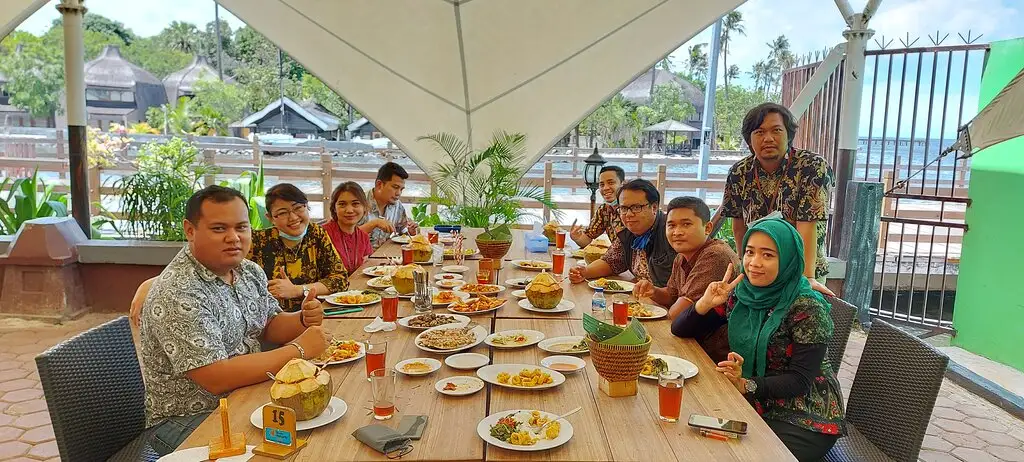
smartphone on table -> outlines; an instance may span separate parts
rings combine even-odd
[[[730,420],[695,414],[691,414],[688,421],[689,426],[700,429],[724,432],[740,435],[745,435],[747,432],[747,423],[742,421]]]

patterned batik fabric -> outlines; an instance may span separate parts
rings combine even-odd
[[[595,239],[602,234],[607,234],[610,242],[614,243],[618,238],[618,233],[624,229],[617,206],[605,203],[599,207],[593,220],[583,232],[591,239]]]
[[[252,232],[252,244],[248,258],[256,262],[263,270],[265,276],[269,279],[279,278],[280,269],[284,268],[289,280],[296,285],[304,285],[319,282],[324,284],[331,293],[345,291],[349,288],[348,273],[327,232],[319,225],[310,223],[306,236],[295,246],[291,248],[286,247],[279,236],[279,232],[275,227]],[[281,301],[284,311],[297,311],[301,309],[302,296],[297,298]]]

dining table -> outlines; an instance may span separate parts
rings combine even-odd
[[[399,326],[390,331],[365,332],[363,328],[382,312],[378,302],[360,311],[327,318],[322,325],[334,338],[387,343],[386,368],[394,368],[397,362],[412,358],[433,358],[442,362],[440,369],[425,376],[398,375],[394,417],[382,422],[373,418],[371,389],[363,359],[327,367],[333,381],[333,396],[343,399],[349,409],[340,419],[320,427],[299,432],[298,438],[307,439],[307,445],[286,460],[304,461],[343,461],[388,460],[386,456],[355,439],[353,432],[367,425],[379,424],[395,428],[404,415],[426,415],[427,424],[420,439],[412,441],[412,449],[401,460],[540,460],[595,461],[686,460],[788,461],[795,459],[740,392],[716,368],[696,340],[674,337],[669,318],[641,321],[652,339],[650,353],[675,356],[696,365],[698,374],[684,381],[679,422],[667,422],[660,419],[658,381],[640,377],[636,395],[612,398],[599,388],[599,376],[588,354],[575,355],[587,362],[583,370],[566,374],[564,384],[541,390],[517,389],[487,383],[481,391],[465,396],[450,396],[435,391],[435,382],[454,376],[477,376],[474,370],[456,370],[443,363],[446,356],[423,351],[413,341],[421,331]],[[583,261],[568,254],[560,284],[564,298],[576,306],[562,313],[546,313],[523,309],[509,287],[494,297],[508,300],[498,310],[469,316],[489,332],[532,330],[542,332],[546,338],[586,335],[581,318],[590,311],[594,290],[585,283],[572,284],[566,276],[570,267]],[[517,409],[535,409],[559,415],[578,407],[583,408],[566,419],[573,427],[573,435],[565,444],[543,451],[515,451],[488,444],[477,433],[478,424],[487,416]],[[270,380],[235,390],[228,395],[230,431],[244,433],[248,445],[258,445],[264,433],[251,422],[254,412],[270,402]],[[513,230],[513,245],[502,260],[496,283],[502,285],[509,279],[537,276],[538,271],[514,266],[513,260],[551,261],[553,246],[543,252],[529,252],[525,247],[525,230]],[[516,348],[498,348],[482,343],[466,351],[488,356],[490,364],[513,364],[538,365],[549,353],[534,345]],[[709,438],[687,424],[690,414],[702,415],[747,422],[747,433],[737,438]],[[215,411],[178,448],[206,446],[221,433],[221,416]],[[388,242],[373,252],[361,269],[384,264],[401,255],[400,243]],[[480,260],[476,254],[461,263],[469,269],[462,276],[474,283]],[[350,289],[364,289],[371,278],[360,271],[350,275]],[[411,301],[400,299],[398,318],[415,314]],[[464,229],[464,248],[475,248],[473,237],[482,230]],[[432,277],[453,261],[445,260],[441,266],[421,265]],[[252,461],[277,460],[257,455]],[[450,314],[446,309],[433,309],[437,314]]]

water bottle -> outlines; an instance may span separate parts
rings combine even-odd
[[[606,305],[606,300],[603,288],[596,288],[592,298],[591,315],[595,318],[601,320],[605,319]]]

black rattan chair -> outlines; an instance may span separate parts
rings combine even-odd
[[[833,323],[833,335],[828,345],[827,354],[834,373],[838,374],[849,338],[854,320],[857,314],[857,308],[845,301],[837,297],[826,297],[831,305],[830,313]]]
[[[889,460],[912,462],[917,460],[934,405],[948,362],[948,357],[931,346],[883,321],[875,320],[872,324],[851,390],[846,413],[847,425],[852,428],[847,435],[839,440],[826,457],[826,461],[864,461]]]
[[[148,447],[145,429],[146,422],[144,400],[145,388],[128,318],[121,317],[82,333],[47,350],[35,358],[61,459],[65,461],[83,461],[120,460],[143,461],[156,460],[157,454]]]

